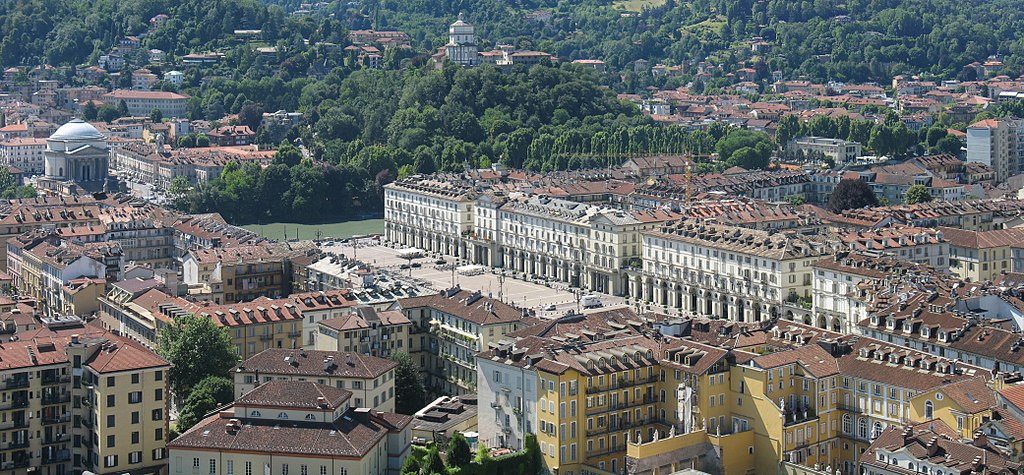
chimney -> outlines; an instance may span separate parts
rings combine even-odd
[[[323,396],[319,396],[317,399],[317,405],[322,408],[326,408],[328,405],[327,399]]]
[[[71,343],[74,344],[78,344],[79,342],[79,334],[72,334],[71,337]]]

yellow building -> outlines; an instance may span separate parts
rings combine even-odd
[[[156,474],[165,472],[167,425],[166,375],[169,363],[137,343],[107,332],[97,326],[83,326],[81,320],[65,319],[58,321],[44,319],[42,329],[20,333],[18,341],[5,342],[0,351],[0,358],[6,363],[0,371],[0,439],[3,443],[0,453],[0,468],[15,474],[38,473],[56,474],[89,471],[99,474]]]
[[[928,417],[944,421],[966,438],[988,419],[994,397],[981,368],[865,337],[853,338],[785,320],[771,325],[692,319],[668,318],[649,325],[625,307],[584,315],[571,315],[520,330],[478,356],[480,440],[491,445],[515,446],[523,431],[536,433],[546,467],[561,474],[627,473],[642,475],[661,475],[688,468],[728,475],[766,473],[766,467],[831,467],[844,475],[856,475],[859,457],[885,429]]]
[[[287,348],[294,349],[302,346],[302,331],[303,319],[301,313],[289,298],[273,299],[260,297],[252,301],[225,305],[209,305],[209,302],[189,305],[185,309],[194,314],[213,319],[217,325],[226,329],[240,357],[246,359],[270,348]]]
[[[917,394],[911,401],[911,420],[918,421],[942,420],[957,432],[958,436],[963,439],[973,439],[977,430],[986,422],[992,419],[993,410],[996,406],[995,391],[982,376],[937,387]]]

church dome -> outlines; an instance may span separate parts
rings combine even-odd
[[[76,118],[58,128],[54,134],[49,137],[50,140],[73,141],[84,141],[101,140],[105,138],[97,129],[88,123]]]

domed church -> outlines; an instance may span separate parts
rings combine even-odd
[[[44,156],[44,176],[38,180],[40,188],[55,193],[70,195],[107,191],[110,179],[108,174],[109,154],[106,137],[91,125],[79,119],[74,119],[57,129],[55,133],[48,138]]]

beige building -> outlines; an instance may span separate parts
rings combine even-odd
[[[504,335],[524,327],[523,312],[501,301],[483,296],[480,292],[469,292],[456,287],[435,294],[401,299],[395,304],[412,323],[408,347],[414,361],[418,356],[420,369],[426,372],[427,390],[437,394],[460,395],[477,392],[477,368],[475,355],[502,339]]]
[[[643,271],[630,281],[630,294],[666,308],[674,308],[699,315],[711,315],[742,322],[760,321],[783,316],[783,304],[811,300],[813,263],[832,251],[831,245],[822,239],[793,232],[776,233],[708,223],[701,220],[681,220],[643,234]]]
[[[213,319],[217,325],[226,329],[236,349],[236,353],[243,359],[249,358],[263,351],[274,348],[296,349],[302,346],[302,334],[303,320],[301,312],[297,309],[290,299],[272,299],[261,297],[251,301],[227,305],[192,304],[185,308],[188,312]]]
[[[347,315],[318,322],[317,349],[333,351],[351,351],[374,356],[387,357],[396,352],[409,352],[408,340],[412,327],[410,320],[400,311],[394,310],[378,312],[371,306],[360,306],[355,308]]]
[[[236,397],[240,397],[264,384],[277,380],[296,381],[309,381],[346,390],[352,393],[354,407],[369,407],[378,411],[393,412],[395,407],[395,369],[398,363],[385,359],[351,352],[303,350],[269,349],[247,359],[233,370]]]
[[[171,475],[225,474],[364,475],[396,475],[410,450],[411,438],[409,426],[412,417],[356,407],[349,391],[312,382],[272,381],[238,398],[232,406],[205,419],[169,444]]]
[[[1013,247],[1019,247],[1024,240],[1024,228],[1015,228],[986,231],[971,231],[953,228],[940,228],[949,242],[950,251],[949,268],[951,272],[963,279],[974,282],[993,280],[999,274],[1013,271]]]
[[[0,468],[12,474],[45,473],[49,474],[80,473],[85,470],[98,474],[158,474],[166,472],[167,402],[165,398],[167,362],[135,342],[114,335],[94,326],[83,326],[80,320],[55,320],[43,319],[44,328],[19,334],[20,341],[4,343],[0,356],[5,363],[0,375],[4,382],[0,392],[0,437],[4,442],[0,455]]]

